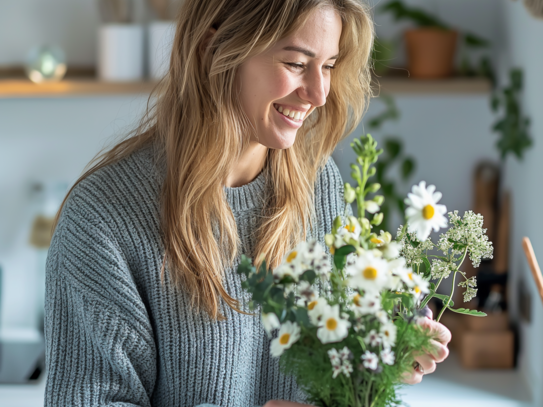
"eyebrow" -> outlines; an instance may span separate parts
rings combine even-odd
[[[317,55],[313,52],[304,48],[299,47],[295,46],[287,46],[283,48],[283,50],[299,52],[303,54],[312,58],[315,58],[316,56]],[[328,59],[337,59],[339,55],[335,55]]]

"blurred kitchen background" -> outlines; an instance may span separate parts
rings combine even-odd
[[[521,246],[522,237],[530,236],[536,254],[543,258],[543,188],[540,184],[543,173],[543,0],[380,0],[373,0],[378,41],[375,51],[377,98],[373,99],[363,124],[339,146],[333,155],[346,181],[350,176],[349,163],[355,159],[348,143],[369,131],[386,150],[379,176],[389,202],[387,225],[393,229],[401,222],[398,197],[405,196],[411,185],[423,180],[438,187],[449,210],[482,212],[495,248],[494,261],[484,263],[479,270],[479,297],[467,305],[490,313],[484,323],[462,316],[442,320],[453,332],[452,356],[420,385],[404,388],[405,401],[413,406],[543,406],[543,303]],[[144,110],[151,90],[166,68],[177,2],[134,0],[2,0],[0,10],[0,407],[42,406],[46,373],[43,369],[43,331],[44,267],[49,239],[48,226],[66,192],[97,152],[134,127]],[[467,267],[466,272],[476,276],[478,271]]]

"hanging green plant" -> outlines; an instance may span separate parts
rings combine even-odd
[[[503,115],[492,127],[493,131],[498,133],[499,137],[496,145],[501,155],[503,161],[509,153],[514,154],[520,161],[525,151],[532,146],[533,142],[529,134],[530,119],[524,116],[520,101],[520,96],[523,86],[523,71],[519,68],[510,70],[510,85],[494,91],[491,101],[491,105],[493,112],[498,113],[501,111]]]

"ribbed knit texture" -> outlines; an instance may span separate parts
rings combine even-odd
[[[227,321],[215,322],[192,311],[187,296],[174,290],[168,272],[165,277],[166,286],[161,285],[160,274],[164,252],[159,229],[159,196],[164,173],[155,161],[152,147],[147,147],[116,163],[99,170],[78,184],[67,200],[54,235],[47,260],[45,319],[46,361],[48,372],[45,396],[45,406],[135,406],[178,407],[208,404],[232,407],[262,406],[272,398],[304,402],[304,396],[292,377],[285,377],[279,370],[278,360],[269,355],[269,341],[258,316],[243,315],[223,306]],[[254,232],[258,225],[267,184],[263,171],[255,180],[239,188],[225,188],[226,197],[235,217],[241,242],[241,253],[252,256],[255,245]],[[318,222],[312,236],[322,241],[331,228],[332,220],[343,211],[343,184],[335,163],[330,159],[316,182],[316,213]],[[224,287],[233,298],[247,299],[236,271],[237,261],[233,268],[225,270]]]

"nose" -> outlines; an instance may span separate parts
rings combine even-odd
[[[322,106],[326,103],[326,99],[329,87],[329,79],[323,75],[322,71],[316,69],[314,70],[310,70],[304,75],[304,79],[298,91],[299,97],[305,100],[315,107]]]

